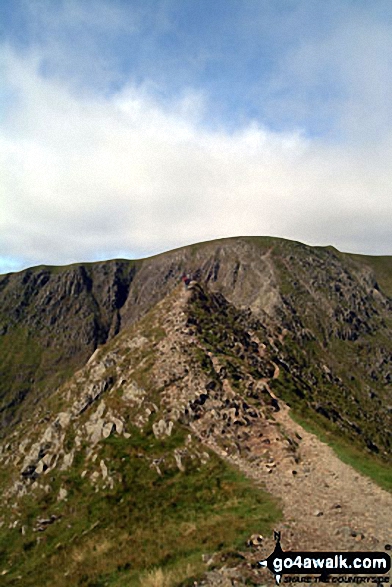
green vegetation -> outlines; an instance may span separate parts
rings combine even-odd
[[[307,246],[297,241],[292,241],[282,238],[278,237],[264,236],[246,236],[244,237],[237,237],[243,241],[257,246],[263,249],[268,248],[272,246],[277,246],[281,248],[290,248],[291,250],[297,247],[299,247],[303,249]]]
[[[31,401],[35,399],[29,397],[33,381],[38,392],[51,387],[55,389],[66,377],[71,375],[74,369],[72,361],[67,365],[53,369],[53,365],[57,365],[62,353],[61,348],[47,347],[40,341],[31,336],[27,328],[17,326],[10,333],[0,336],[0,354],[1,358],[0,377],[0,400],[2,407],[7,406],[10,414],[15,413],[24,399],[24,417],[33,409]]]
[[[25,497],[22,521],[27,529],[24,537],[19,529],[0,530],[0,571],[9,571],[2,578],[2,585],[14,585],[18,577],[22,577],[24,587],[40,585],[74,586],[135,586],[153,584],[151,579],[161,573],[169,581],[165,584],[177,585],[188,577],[203,571],[202,554],[226,549],[242,548],[247,537],[254,532],[268,532],[280,514],[275,501],[212,453],[204,466],[197,457],[192,459],[189,453],[183,457],[184,472],[178,471],[172,451],[176,448],[183,448],[186,430],[179,427],[175,428],[171,437],[161,440],[156,440],[149,427],[143,434],[135,426],[130,439],[114,436],[106,440],[100,456],[108,466],[109,474],[116,481],[113,488],[104,488],[102,479],[98,483],[99,491],[95,492],[88,479],[94,469],[99,471],[98,462],[86,464],[82,455],[76,458],[71,473],[60,473],[53,486],[55,490],[36,501]],[[52,515],[62,516],[42,533],[32,532],[31,524],[35,519]],[[61,485],[68,490],[68,502],[57,502],[56,489]],[[151,463],[153,459],[158,459],[161,475]],[[82,478],[83,466],[89,470]]]
[[[86,273],[84,282],[70,274],[59,290],[47,288],[51,295],[36,301],[39,284],[28,290],[23,283],[9,290],[18,296],[4,295],[4,299],[19,299],[18,312],[8,321],[14,302],[1,315],[6,327],[0,341],[2,384],[0,398],[3,405],[8,403],[7,416],[15,414],[20,404],[25,421],[32,416],[49,422],[48,410],[54,415],[70,400],[61,391],[47,399],[50,392],[88,358],[96,344],[105,344],[105,351],[118,351],[118,364],[109,364],[104,375],[117,381],[113,395],[104,399],[115,414],[121,408],[130,439],[113,435],[100,444],[98,459],[88,458],[85,444],[77,452],[71,469],[41,476],[51,491],[23,498],[20,524],[16,528],[0,527],[0,572],[3,585],[112,587],[192,585],[192,578],[204,571],[201,554],[242,548],[246,537],[253,532],[267,533],[279,516],[278,503],[210,452],[204,465],[196,452],[206,448],[186,445],[187,429],[176,426],[170,437],[156,440],[151,426],[160,416],[155,406],[143,431],[132,425],[139,415],[131,402],[124,407],[120,399],[129,381],[142,389],[151,404],[160,405],[161,390],[177,382],[156,369],[156,345],[167,336],[162,323],[177,298],[179,289],[137,322],[106,343],[120,323],[119,308],[128,295],[122,326],[139,315],[129,307],[143,296],[142,313],[171,286],[157,278],[157,290],[148,298],[141,279],[128,296],[135,261],[114,268],[111,262],[45,269],[53,276],[81,267]],[[189,345],[189,372],[202,373],[210,388],[221,392],[223,376],[228,379],[232,389],[264,409],[270,409],[270,394],[251,389],[254,381],[267,380],[273,392],[292,406],[294,417],[332,447],[340,458],[392,491],[391,467],[365,449],[366,441],[382,455],[387,452],[389,431],[380,424],[387,405],[391,349],[389,333],[392,323],[384,297],[380,303],[361,265],[372,268],[383,292],[392,295],[392,257],[347,256],[329,247],[310,248],[304,245],[270,237],[246,237],[191,245],[189,258],[208,259],[199,265],[225,276],[217,285],[225,291],[234,263],[247,267],[247,258],[234,246],[230,263],[218,252],[228,241],[249,243],[252,260],[272,249],[270,257],[277,301],[275,326],[262,325],[249,312],[237,310],[221,296],[200,290],[188,306],[188,323],[199,340]],[[67,451],[74,449],[76,429],[71,427],[64,442]],[[37,519],[58,516],[55,522],[38,531]],[[180,450],[185,471],[179,470],[173,451]],[[105,463],[114,485],[103,479],[101,460]],[[253,287],[251,296],[242,295],[241,304],[254,304]],[[217,376],[212,354],[226,374]],[[67,500],[57,501],[60,488],[67,489]],[[87,411],[77,423],[81,428],[88,419]],[[249,285],[259,274],[249,269]],[[0,480],[6,484],[8,472],[0,472]],[[174,272],[186,261],[173,261]],[[84,384],[82,379],[71,389],[72,393]],[[12,516],[12,509],[6,505],[4,516]],[[255,332],[261,345],[253,340]]]
[[[114,259],[101,261],[87,262],[80,262],[64,265],[43,265],[35,266],[28,269],[33,271],[42,270],[47,271],[54,275],[60,274],[73,269],[78,269],[81,267],[88,269],[93,268],[104,265],[109,265],[117,263],[123,268],[125,266],[129,269],[133,267],[142,264],[142,260],[138,259],[133,260],[120,258],[116,258]],[[17,273],[21,273],[27,270],[23,270]]]
[[[233,306],[227,303],[224,298],[203,292],[196,292],[195,296],[188,308],[189,321],[196,326],[200,347],[194,346],[192,353],[198,364],[210,380],[221,386],[221,382],[208,352],[212,353],[219,358],[219,362],[226,372],[232,386],[238,393],[243,393],[243,382],[248,373],[258,379],[264,375],[251,362],[254,353],[250,344],[250,337],[244,324],[248,318]]]

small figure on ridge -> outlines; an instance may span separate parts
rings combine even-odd
[[[182,280],[184,284],[185,289],[187,290],[189,285],[191,281],[191,279],[189,275],[184,273],[182,276]]]

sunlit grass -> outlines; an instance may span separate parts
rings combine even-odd
[[[68,491],[68,501],[58,503],[56,491],[35,502],[29,498],[24,501],[23,519],[31,518],[24,537],[19,528],[0,531],[0,554],[3,562],[0,569],[10,571],[2,577],[3,585],[13,585],[17,576],[22,576],[24,587],[52,585],[63,587],[71,585],[127,587],[151,584],[173,587],[188,577],[203,571],[202,554],[229,548],[244,548],[246,540],[252,533],[268,533],[280,515],[279,505],[274,499],[212,453],[206,464],[202,465],[199,459],[184,457],[185,473],[178,470],[172,453],[175,448],[183,448],[187,430],[177,427],[170,438],[157,440],[149,429],[144,435],[134,427],[130,439],[114,436],[105,440],[101,455],[116,483],[112,490],[106,488],[95,492],[86,475],[82,478],[81,474],[86,464],[82,458],[75,459],[72,471],[58,473],[62,478],[52,482],[54,487],[65,486]],[[37,519],[54,513],[62,517],[42,533],[34,533],[31,529]],[[163,458],[161,476],[151,464],[153,458]]]

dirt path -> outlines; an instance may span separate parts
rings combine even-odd
[[[385,546],[392,543],[392,494],[383,490],[370,480],[339,460],[330,447],[323,443],[292,420],[287,407],[283,407],[276,415],[277,428],[281,434],[296,438],[298,445],[297,452],[298,462],[284,450],[282,453],[282,442],[276,438],[271,438],[269,449],[273,466],[268,467],[252,463],[248,458],[232,457],[228,459],[248,476],[264,484],[268,491],[282,500],[284,519],[275,529],[281,531],[281,542],[283,550],[310,551],[385,551]],[[269,555],[273,550],[275,543],[267,536],[260,551],[260,559]],[[272,584],[267,571],[262,571],[265,575],[265,584]]]
[[[291,419],[288,408],[284,408],[275,416],[285,432],[292,436],[300,437],[298,450],[300,461],[293,469],[282,461],[270,474],[263,474],[263,479],[269,491],[283,500],[286,523],[282,527],[282,532],[287,538],[287,548],[331,549],[348,550],[384,550],[385,545],[392,542],[392,495],[379,487],[373,482],[339,460],[331,448],[306,431]]]

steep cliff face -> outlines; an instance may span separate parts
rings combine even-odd
[[[0,353],[1,357],[0,380],[1,423],[4,428],[18,416],[20,406],[28,411],[77,368],[84,364],[95,349],[117,333],[120,328],[119,310],[128,296],[129,288],[135,272],[135,263],[114,262],[58,268],[40,267],[0,277]]]
[[[76,369],[82,366],[95,349],[138,320],[177,285],[184,269],[209,287],[212,292],[219,292],[240,309],[249,309],[255,319],[260,320],[283,346],[280,351],[280,378],[274,382],[275,389],[300,411],[310,411],[368,449],[385,457],[390,450],[392,353],[388,265],[366,258],[342,254],[331,248],[315,248],[281,239],[245,237],[193,245],[138,262],[116,261],[59,268],[36,268],[0,277],[0,348],[1,360],[0,394],[3,434],[24,415],[32,413],[36,406]]]

